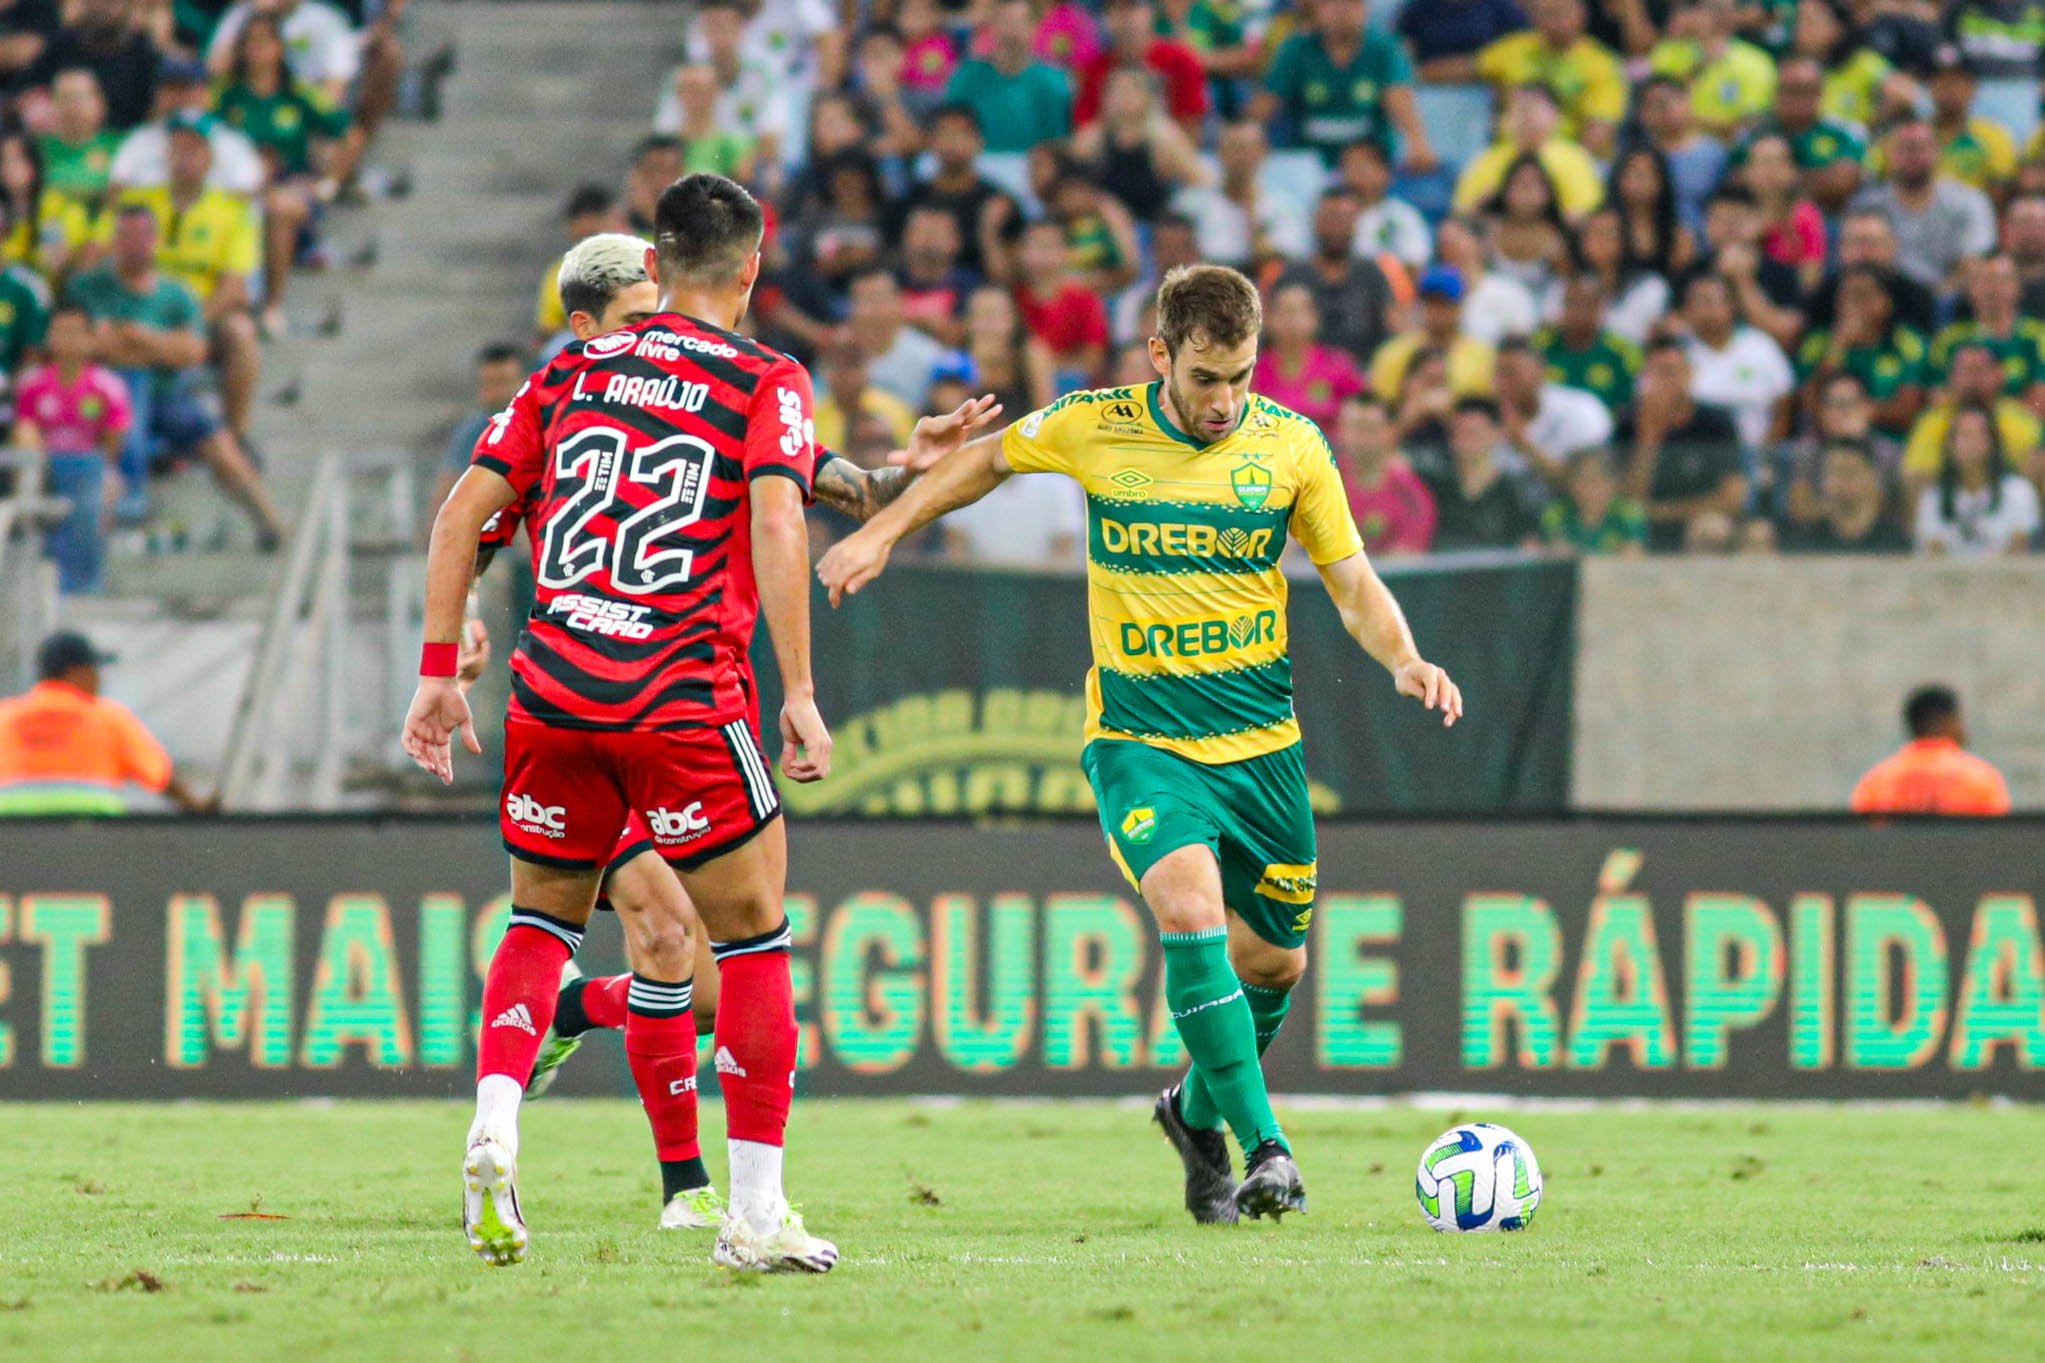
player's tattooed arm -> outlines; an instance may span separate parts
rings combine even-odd
[[[865,470],[839,454],[819,446],[813,485],[814,498],[864,523],[897,500],[920,475],[1000,416],[1002,407],[991,395],[969,400],[950,412],[917,420],[908,447],[891,455],[889,465],[878,470]]]
[[[914,470],[901,466],[891,466],[877,470],[862,469],[847,459],[832,452],[825,452],[814,479],[814,493],[817,501],[834,508],[863,523],[900,496],[916,476]]]

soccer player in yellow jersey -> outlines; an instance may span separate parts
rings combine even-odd
[[[1318,866],[1287,651],[1286,581],[1278,566],[1289,533],[1308,550],[1351,635],[1392,674],[1396,690],[1456,721],[1462,698],[1446,672],[1422,659],[1400,609],[1368,562],[1327,443],[1313,423],[1249,391],[1262,321],[1256,288],[1235,270],[1205,265],[1173,269],[1160,285],[1151,357],[1160,379],[1144,386],[1076,393],[944,458],[899,500],[827,553],[818,570],[835,603],[875,579],[902,536],[985,495],[1013,473],[1058,472],[1079,481],[1087,497],[1092,668],[1084,762],[1111,854],[1148,903],[1162,933],[1166,1000],[1193,1065],[1185,1080],[1160,1096],[1154,1113],[1185,1164],[1187,1207],[1199,1222],[1222,1222],[1305,1209],[1304,1183],[1267,1097],[1259,1056],[1277,1032],[1304,964]],[[1223,1126],[1233,1129],[1247,1160],[1243,1182],[1234,1179]]]

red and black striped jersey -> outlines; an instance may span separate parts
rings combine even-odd
[[[787,476],[809,495],[815,462],[810,379],[797,362],[748,338],[672,313],[663,313],[633,327],[570,345],[533,376],[480,436],[471,461],[508,479],[518,498],[484,533],[483,544],[507,542],[523,518],[533,545],[536,601],[513,654],[511,715],[559,727],[638,731],[721,724],[753,714],[749,649],[759,606],[751,556],[748,486],[761,476]]]

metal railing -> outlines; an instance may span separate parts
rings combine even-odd
[[[410,690],[400,693],[379,661],[393,652],[408,623],[404,605],[412,584],[413,465],[411,455],[390,450],[350,456],[324,455],[317,461],[297,535],[269,605],[251,669],[237,704],[221,768],[220,795],[225,807],[237,810],[333,810],[343,807],[351,780],[360,772],[377,772],[391,767],[397,730]]]
[[[0,590],[7,597],[4,624],[0,624],[0,677],[7,680],[6,692],[24,689],[35,681],[35,654],[40,641],[58,625],[59,613],[56,567],[43,557],[43,531],[62,520],[72,506],[67,499],[45,497],[29,481],[38,479],[43,456],[35,451],[0,449],[0,471],[12,472],[16,482],[12,494],[0,499]]]

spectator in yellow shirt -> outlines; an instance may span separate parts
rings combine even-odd
[[[1737,0],[1700,0],[1671,19],[1670,36],[1649,52],[1650,69],[1686,81],[1691,87],[1693,108],[1702,127],[1721,137],[1734,135],[1769,112],[1774,101],[1777,75],[1774,59],[1763,49],[1736,37],[1739,15]]]
[[[2016,177],[2017,166],[2016,143],[2008,130],[1993,118],[1969,116],[1980,83],[1973,62],[1960,47],[1949,45],[1937,49],[1929,89],[1932,107],[1932,128],[1940,148],[1938,172],[1999,199]]]
[[[225,420],[243,444],[260,369],[258,337],[249,282],[260,260],[261,227],[254,207],[243,198],[207,184],[213,161],[208,116],[180,110],[168,120],[168,181],[163,185],[133,188],[124,192],[120,204],[145,206],[157,220],[159,230],[158,269],[190,287],[203,304],[211,361],[218,369]]]
[[[2021,400],[2003,394],[2005,374],[1992,346],[1979,338],[1959,341],[1952,349],[1944,399],[1924,410],[1911,428],[1905,448],[1902,467],[1907,490],[1912,500],[1939,475],[1945,442],[1957,409],[1965,405],[1991,409],[2005,455],[2013,471],[2034,476],[2040,453],[2041,421]]]
[[[1396,401],[1415,356],[1423,351],[1439,351],[1446,357],[1448,386],[1455,397],[1489,396],[1493,389],[1495,348],[1463,330],[1462,319],[1465,283],[1459,270],[1441,265],[1424,273],[1418,288],[1419,328],[1396,335],[1382,345],[1372,359],[1369,372],[1370,389],[1388,402]]]
[[[1546,86],[1527,84],[1513,88],[1507,95],[1502,139],[1472,159],[1459,177],[1451,200],[1456,214],[1474,214],[1501,190],[1508,169],[1524,154],[1533,154],[1548,174],[1564,217],[1574,223],[1598,208],[1606,190],[1595,161],[1582,146],[1558,134],[1558,110]]]
[[[815,439],[821,447],[844,451],[863,421],[877,420],[885,424],[896,448],[906,447],[915,423],[915,413],[903,400],[869,383],[869,357],[856,341],[847,340],[834,344],[825,354],[821,368],[822,385],[814,405]]]
[[[1586,11],[1582,0],[1535,0],[1527,7],[1533,29],[1497,39],[1481,50],[1474,61],[1478,76],[1494,86],[1502,97],[1514,87],[1532,84],[1546,88],[1561,113],[1564,133],[1600,158],[1611,155],[1615,131],[1626,110],[1629,83],[1616,55],[1586,34]]]

